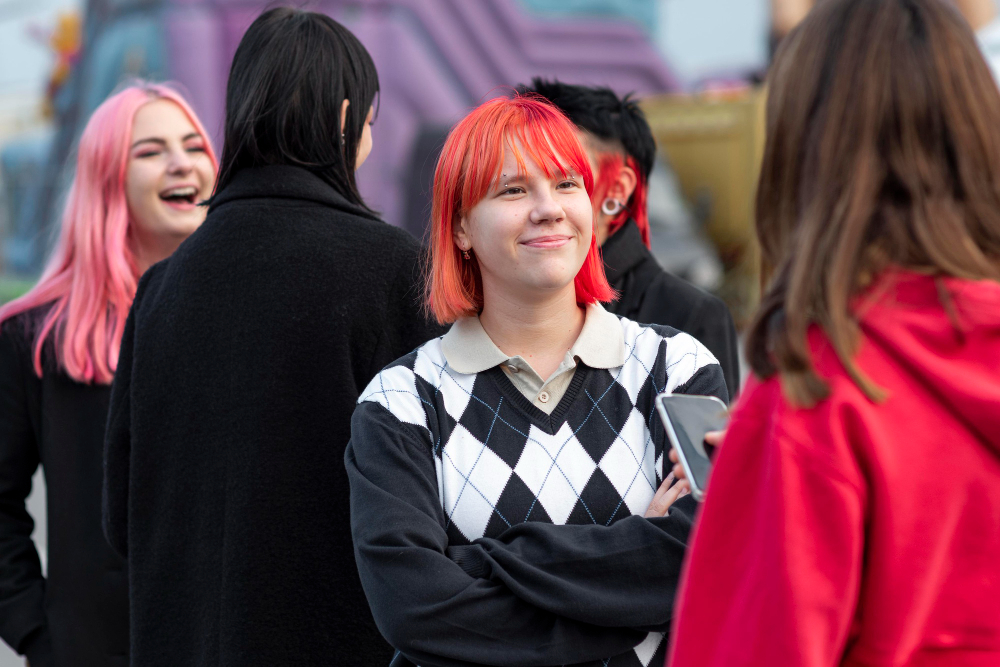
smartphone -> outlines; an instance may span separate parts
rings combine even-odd
[[[679,394],[659,394],[655,400],[656,407],[672,447],[677,451],[691,487],[692,494],[696,500],[703,501],[706,493],[711,466],[711,461],[705,447],[704,438],[707,432],[725,429],[729,418],[727,406],[719,399],[712,396],[685,395]]]

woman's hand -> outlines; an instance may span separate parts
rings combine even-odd
[[[679,457],[675,449],[671,448],[668,454],[668,458],[674,464],[672,470],[673,476],[679,480],[687,480],[687,476],[683,467],[679,462]],[[705,442],[710,445],[717,448],[721,445],[726,432],[724,429],[720,431],[711,431],[705,434]]]
[[[669,509],[676,500],[684,493],[690,490],[689,484],[686,479],[681,479],[674,483],[674,479],[668,478],[661,483],[661,484],[644,515],[647,518],[661,517],[666,515]]]

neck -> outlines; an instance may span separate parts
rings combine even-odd
[[[987,25],[996,17],[997,9],[994,0],[957,0],[956,4],[972,28],[977,31]]]
[[[183,239],[170,237],[166,238],[151,239],[145,238],[136,240],[134,248],[138,275],[140,276],[154,264],[169,257],[179,246]]]
[[[510,294],[492,293],[484,283],[484,306],[480,319],[483,328],[501,351],[510,356],[522,356],[543,379],[547,379],[558,367],[579,336],[585,320],[585,311],[576,302],[575,285],[571,283],[567,288],[545,298],[525,299],[512,298]]]

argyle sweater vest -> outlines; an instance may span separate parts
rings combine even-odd
[[[482,537],[492,538],[523,522],[609,525],[627,516],[644,513],[664,477],[665,432],[654,408],[654,398],[662,392],[709,394],[728,400],[723,377],[715,357],[691,336],[666,327],[643,326],[622,318],[626,362],[618,368],[596,369],[579,364],[568,390],[551,415],[545,414],[511,384],[499,366],[477,374],[460,374],[448,365],[437,337],[383,370],[362,393],[358,403],[378,403],[400,422],[420,427],[407,430],[424,434],[426,455],[433,458],[442,515],[450,545],[466,545]],[[663,663],[666,648],[662,633],[651,633],[628,653],[586,664],[610,667],[643,666]]]

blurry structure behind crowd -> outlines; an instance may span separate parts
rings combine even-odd
[[[1000,82],[1000,12],[998,12],[997,0],[948,0],[956,6],[976,34],[980,48],[996,80]],[[816,4],[816,0],[770,0],[772,20],[772,48],[800,22]]]
[[[377,128],[380,138],[365,169],[358,174],[360,190],[390,222],[421,235],[429,210],[414,210],[408,195],[421,170],[430,170],[433,161],[417,151],[428,143],[440,145],[446,130],[468,110],[505,87],[539,74],[593,84],[613,83],[618,90],[642,95],[675,90],[679,84],[648,36],[632,19],[636,2],[620,2],[626,11],[605,12],[603,17],[532,12],[552,8],[514,0],[323,0],[312,7],[344,23],[360,37],[385,75],[378,103]],[[143,0],[90,0],[84,22],[84,48],[55,104],[59,127],[48,154],[33,158],[39,186],[28,190],[23,208],[29,219],[5,246],[7,268],[23,272],[36,272],[48,238],[38,232],[51,222],[54,201],[67,181],[63,171],[84,118],[126,76],[176,81],[185,89],[216,140],[221,129],[226,77],[236,45],[253,18],[268,4],[260,0],[193,1],[163,0],[154,6]]]

